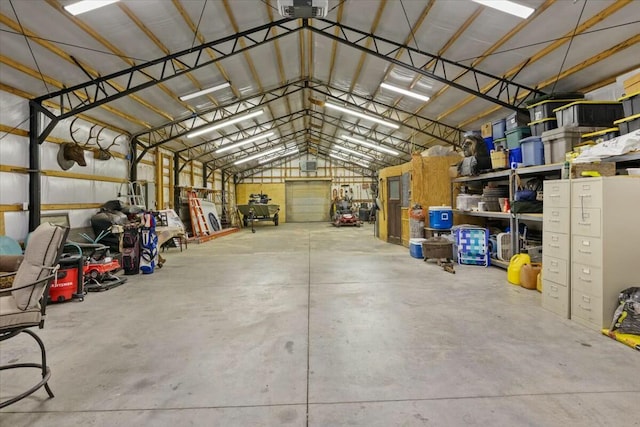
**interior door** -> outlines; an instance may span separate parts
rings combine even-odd
[[[387,187],[388,200],[387,202],[388,228],[388,243],[401,244],[401,184],[400,177],[389,177]]]

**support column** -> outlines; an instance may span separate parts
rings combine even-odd
[[[180,192],[176,191],[176,187],[180,187],[180,158],[178,153],[174,153],[174,166],[173,170],[174,174],[173,185],[173,195],[174,209],[178,212],[180,205]]]
[[[133,182],[137,180],[137,167],[138,163],[137,154],[137,139],[138,138],[134,137],[129,140],[130,148],[129,146],[130,152],[130,162],[129,181]]]
[[[30,102],[29,105],[30,120],[29,127],[29,217],[28,227],[29,231],[34,231],[40,225],[41,215],[41,167],[39,147],[39,133],[41,124],[40,117],[40,113],[36,105]]]

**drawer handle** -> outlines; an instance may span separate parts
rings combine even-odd
[[[550,194],[549,197],[560,197],[560,194]]]
[[[583,249],[578,249],[578,252],[584,254],[592,254],[592,252],[591,251],[581,250]]]
[[[592,223],[590,222],[585,222],[579,221],[578,224],[580,225],[587,226],[591,226]]]
[[[558,296],[549,294],[548,296],[551,298],[558,299],[560,298]]]
[[[552,273],[559,273],[559,270],[553,269],[549,269],[548,271]]]
[[[559,245],[549,244],[549,247],[559,249],[560,247]]]
[[[549,222],[555,223],[559,223],[561,221],[558,219],[550,219]]]
[[[579,277],[578,276],[579,280],[589,283],[593,282],[592,281],[591,279],[584,278],[580,276]]]
[[[591,308],[589,307],[582,306],[581,304],[577,305],[580,306],[578,307],[586,311],[591,311]]]

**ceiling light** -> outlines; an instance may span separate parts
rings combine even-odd
[[[196,92],[181,96],[178,98],[182,101],[186,101],[203,95],[230,87],[232,85],[228,82],[225,82],[225,83],[215,86],[201,90]]]
[[[382,146],[365,141],[346,135],[342,135],[342,138],[346,140],[366,147],[382,152],[392,155],[397,156],[399,155],[399,152]]]
[[[266,159],[260,159],[258,164],[262,164],[267,163],[279,158],[286,157],[291,155],[296,154],[299,152],[299,148],[295,148],[290,150],[284,152],[284,153],[270,157]]]
[[[334,148],[338,150],[346,152],[355,155],[360,156],[367,159],[372,160],[375,158],[371,156],[360,152],[355,150],[353,150],[337,144],[334,144],[333,147]]]
[[[259,140],[273,136],[276,133],[270,132],[265,134],[261,135],[241,141],[227,145],[223,146],[214,152],[217,154],[248,144],[255,142]]]
[[[84,0],[65,6],[64,5],[64,9],[71,14],[75,16],[110,4],[119,1],[117,0]]]
[[[333,104],[329,102],[325,102],[325,106],[332,109],[361,118],[367,120],[377,123],[390,128],[397,129],[400,127],[395,124],[372,116],[349,109]]]
[[[425,102],[429,101],[430,97],[423,95],[404,89],[394,86],[390,85],[386,83],[382,83],[381,82],[380,87],[402,94],[406,96],[412,97],[421,101]]]
[[[273,149],[262,152],[246,157],[245,157],[234,162],[234,165],[238,165],[255,159],[269,155],[279,151],[283,149],[282,147],[278,147],[278,148]]]
[[[364,161],[356,161],[340,156],[335,153],[329,153],[329,156],[333,158],[338,159],[342,161],[359,165],[363,167],[367,168],[369,167],[369,163]]]
[[[507,0],[471,0],[482,5],[493,8],[506,13],[525,19],[529,17],[533,13],[535,9]]]
[[[263,109],[236,118],[221,122],[219,122],[213,125],[187,134],[187,138],[192,138],[221,128],[230,125],[258,116],[264,113]]]

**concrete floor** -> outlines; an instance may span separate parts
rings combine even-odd
[[[14,426],[425,426],[481,425],[486,426],[640,426],[637,408],[640,401],[640,355],[630,348],[541,309],[540,294],[507,284],[504,270],[460,265],[454,275],[409,256],[407,249],[375,240],[371,226],[338,229],[325,224],[260,224],[255,235],[246,230],[207,243],[165,253],[167,264],[153,275],[129,277],[129,283],[106,292],[89,294],[85,301],[50,305],[45,329],[41,331],[53,373],[50,384],[57,397],[48,400],[43,390],[0,412],[0,425]],[[27,336],[1,343],[0,362],[38,357]],[[37,378],[37,370],[21,372],[1,372],[0,395],[5,398]]]

